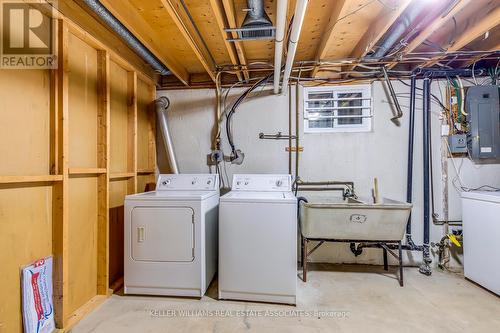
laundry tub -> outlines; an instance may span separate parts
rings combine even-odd
[[[400,286],[403,286],[402,242],[411,209],[412,204],[384,198],[380,203],[374,204],[370,200],[356,199],[349,197],[344,200],[340,198],[309,195],[306,200],[299,198],[299,220],[302,238],[301,245],[302,256],[303,281],[307,282],[307,267],[308,257],[325,242],[350,242],[351,250],[356,256],[362,253],[355,243],[362,243],[367,246],[382,248],[383,252],[384,269],[388,271],[388,253],[397,259],[399,268],[399,274],[398,278]],[[320,241],[310,251],[308,245],[310,241]],[[394,248],[398,249],[398,253],[394,252]]]
[[[300,201],[299,219],[302,236],[309,239],[320,239],[370,241],[399,241],[403,238],[411,209],[412,204],[384,198],[381,203],[374,204],[367,200],[350,198],[345,200],[341,198],[320,196],[307,196],[307,201]]]

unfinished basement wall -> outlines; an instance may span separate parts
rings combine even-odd
[[[123,211],[124,195],[144,191],[144,185],[155,180],[155,126],[154,109],[150,109],[155,96],[154,82],[106,46],[69,21],[59,20],[58,27],[59,70],[0,70],[0,156],[0,233],[4,238],[0,245],[1,278],[0,332],[22,332],[20,268],[44,257],[54,255],[54,311],[58,327],[67,329],[107,297],[113,283],[119,284],[123,274],[123,214],[115,214],[117,209]]]
[[[374,108],[373,131],[365,133],[342,133],[304,134],[302,121],[300,121],[300,146],[305,148],[300,155],[299,176],[305,180],[354,180],[358,195],[370,196],[374,177],[378,177],[381,195],[406,202],[406,193],[409,87],[397,82],[393,83],[405,113],[400,126],[396,126],[389,120],[393,115],[390,108],[390,98],[381,82],[375,82],[372,86]],[[233,119],[234,142],[245,154],[245,161],[241,166],[226,164],[229,182],[233,173],[288,173],[288,154],[285,150],[288,140],[262,140],[258,138],[260,132],[267,134],[288,133],[288,105],[291,100],[293,119],[295,118],[295,86],[290,96],[272,96],[270,87],[265,87],[240,106]],[[168,112],[173,141],[180,170],[184,173],[210,172],[206,155],[210,150],[210,141],[215,109],[215,94],[213,90],[192,90],[159,91],[158,96],[167,96],[172,102]],[[417,244],[422,244],[422,214],[422,101],[418,98],[416,114],[414,182],[413,237]],[[321,262],[382,264],[381,253],[376,249],[365,249],[363,254],[356,259],[346,244],[325,244],[313,254],[312,260]],[[432,130],[436,210],[442,217],[442,194],[446,183],[454,177],[449,163],[450,174],[447,181],[441,171],[441,156],[443,147],[440,142],[441,129],[440,108],[432,102]],[[486,182],[492,185],[500,186],[500,165],[494,165],[477,167],[465,159],[462,170],[462,176],[469,186],[480,186]],[[449,215],[459,218],[461,209],[457,191],[448,185],[450,200]],[[443,234],[443,226],[431,225],[431,241],[438,242]],[[444,100],[445,90],[435,82],[431,85],[433,93]],[[411,263],[419,262],[421,253],[408,253],[405,261]],[[159,171],[168,172],[168,167],[159,153]],[[234,101],[234,97],[244,90],[236,88],[227,101]],[[299,119],[303,119],[302,108],[299,105]],[[228,141],[223,130],[223,142]],[[224,152],[230,151],[226,144]],[[295,164],[295,154],[293,154],[293,167]]]

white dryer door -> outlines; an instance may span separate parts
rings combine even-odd
[[[192,208],[186,207],[137,207],[132,210],[131,236],[132,259],[138,261],[171,262],[190,262],[194,260],[194,212]]]

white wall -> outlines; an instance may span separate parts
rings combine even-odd
[[[397,82],[393,83],[400,98],[404,113],[399,127],[389,120],[393,115],[388,95],[383,84],[377,82],[372,85],[374,108],[373,131],[363,133],[343,133],[303,134],[303,122],[300,122],[300,146],[304,146],[304,152],[300,154],[299,176],[305,180],[354,180],[358,195],[370,196],[374,176],[378,178],[381,195],[406,202],[406,180],[407,160],[409,87]],[[288,140],[258,140],[259,133],[274,134],[280,131],[284,134],[288,134],[288,106],[291,99],[293,114],[295,110],[295,86],[290,96],[278,96],[270,94],[271,86],[255,94],[241,105],[233,118],[234,143],[245,153],[245,161],[241,166],[227,164],[226,169],[230,180],[233,173],[288,173],[288,154],[284,149],[288,144]],[[165,95],[170,99],[169,120],[180,172],[209,172],[206,155],[210,152],[211,133],[215,114],[215,90],[176,90],[172,91],[160,91],[158,95]],[[422,135],[421,124],[422,116],[421,99],[417,99],[416,117],[414,181],[413,238],[418,245],[422,243]],[[373,263],[381,263],[380,250],[372,249],[355,259],[346,244],[328,244],[320,248],[312,258],[317,261]],[[441,179],[440,108],[433,102],[432,107],[432,134],[437,212],[441,210]],[[486,183],[499,185],[500,166],[482,166],[479,170],[466,159],[462,171],[462,177],[468,186],[478,186]],[[450,184],[450,218],[459,218],[460,203]],[[439,241],[443,234],[442,227],[431,225],[431,241]],[[417,264],[421,253],[410,253],[408,259]],[[432,92],[439,97],[441,92],[437,83],[433,83]],[[225,152],[229,152],[225,131],[222,135]],[[229,101],[243,91],[235,88]],[[160,171],[168,171],[159,156]],[[299,104],[300,118],[302,120],[302,108]]]

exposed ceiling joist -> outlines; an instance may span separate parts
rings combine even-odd
[[[469,44],[479,37],[495,27],[500,24],[500,7],[497,7],[486,15],[469,28],[461,35],[458,38],[446,51],[449,52],[457,51],[461,49]],[[444,58],[441,56],[430,60],[425,63],[423,67],[431,66],[437,63],[440,59]]]
[[[329,20],[318,47],[316,54],[315,60],[318,61],[322,60],[325,56],[327,51],[327,47],[332,41],[333,32],[336,24],[338,20],[341,16],[343,9],[347,6],[348,0],[339,0],[335,2],[335,5],[331,13]],[[316,66],[311,73],[311,77],[315,77],[318,72],[319,68],[320,67]]]
[[[177,0],[161,0],[162,3],[177,27],[206,71],[214,82],[216,81],[215,72],[215,65],[206,54],[209,50],[202,51],[203,44],[200,41],[200,37],[196,36],[196,29],[190,23],[189,19],[184,17],[188,14],[184,10],[181,1]]]
[[[412,0],[402,0],[395,8],[385,7],[376,20],[366,32],[360,40],[350,55],[355,58],[364,58],[372,49],[376,45],[409,5]],[[352,68],[357,66],[352,66]]]
[[[225,16],[224,10],[220,1],[221,0],[210,0],[210,4],[213,10],[220,32],[223,37],[225,45],[231,61],[232,65],[239,65],[238,56],[235,49],[233,44],[227,40],[228,34],[224,29],[226,28],[227,24],[227,20]],[[239,81],[243,80],[242,79],[241,72],[238,72],[237,75]]]
[[[472,0],[462,0],[455,4],[455,5],[446,15],[438,17],[412,40],[401,52],[407,53],[411,52],[419,46],[436,31],[441,28],[444,24],[450,20],[458,13],[468,5]]]
[[[162,45],[161,46],[158,42],[162,40],[161,36],[142,18],[136,8],[135,8],[127,1],[100,0],[103,5],[124,25],[133,33],[135,37],[141,41],[155,56],[165,64],[168,68],[183,84],[187,85],[189,81],[189,74],[185,68],[174,58],[169,54],[169,50]]]
[[[237,28],[236,16],[234,6],[233,0],[222,0],[222,6],[224,10],[229,26],[228,28]],[[236,41],[234,43],[239,60],[240,64],[244,66],[247,65],[247,62],[244,50],[241,42]],[[249,77],[248,71],[242,71],[246,81],[248,81]],[[236,38],[238,37],[236,32],[232,32],[232,37]]]
[[[463,63],[461,67],[468,67],[472,65],[483,58],[488,57],[484,55],[480,55],[480,56],[475,57],[472,59]],[[500,40],[499,43],[492,47],[484,51],[489,51],[494,52],[500,50]]]

